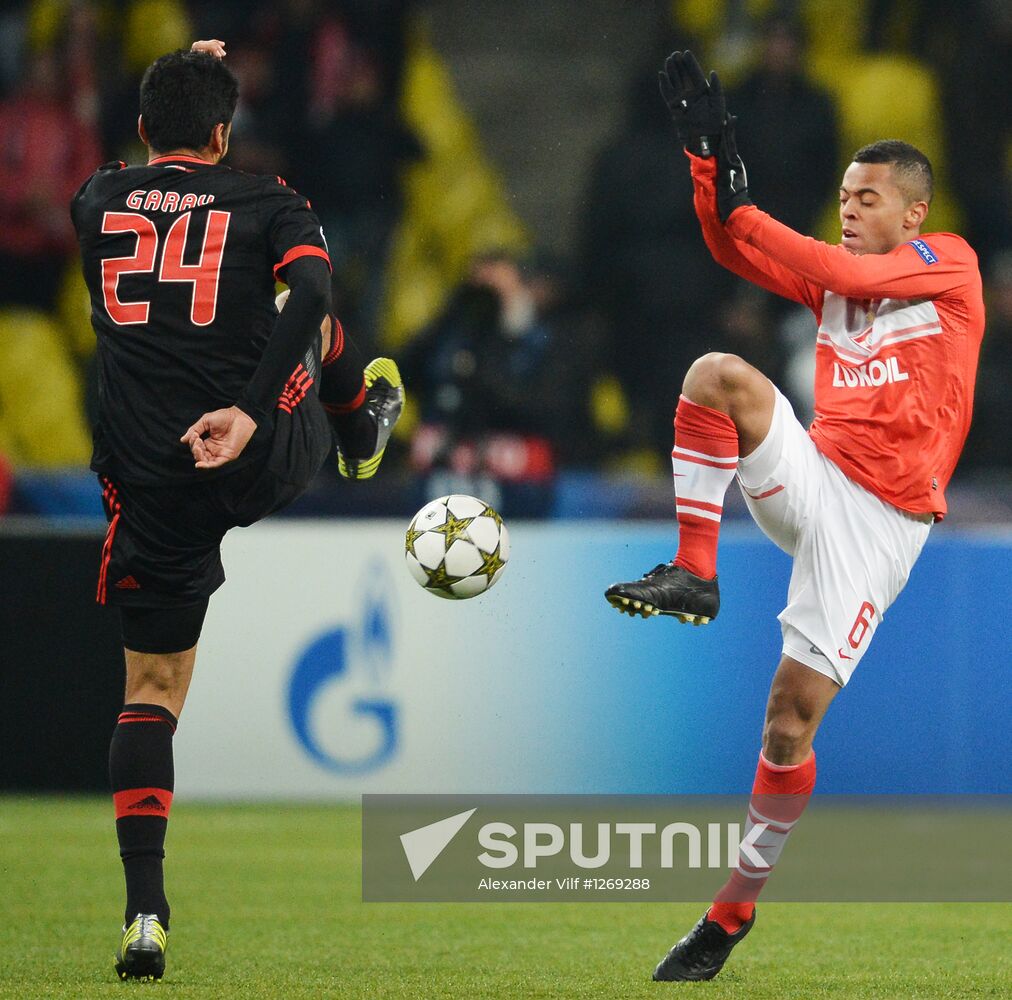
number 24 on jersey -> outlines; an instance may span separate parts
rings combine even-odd
[[[163,282],[184,282],[192,285],[190,320],[196,326],[209,326],[215,319],[220,268],[229,226],[230,212],[212,210],[207,213],[207,223],[199,260],[192,265],[183,262],[191,216],[190,212],[183,213],[174,221],[165,238],[157,280]],[[151,301],[121,302],[118,293],[119,279],[122,274],[154,273],[159,246],[159,237],[154,222],[139,213],[106,212],[102,218],[102,234],[133,232],[137,237],[135,250],[132,256],[103,259],[102,264],[102,283],[104,306],[111,320],[118,325],[138,325],[148,323]]]

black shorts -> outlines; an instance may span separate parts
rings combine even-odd
[[[273,435],[263,458],[213,479],[161,485],[137,485],[100,475],[104,504],[109,525],[101,557],[97,601],[128,607],[161,608],[199,604],[226,580],[219,549],[222,538],[233,527],[248,526],[292,502],[304,492],[333,450],[331,431],[315,385],[297,405],[275,409]]]

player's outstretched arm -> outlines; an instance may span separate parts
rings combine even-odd
[[[801,235],[752,205],[747,205],[733,210],[727,221],[727,230],[734,239],[750,245],[770,260],[827,290],[849,298],[937,298],[966,284],[968,277],[977,268],[972,252],[962,241],[948,236],[941,237],[952,252],[941,255],[929,263],[915,246],[905,243],[885,254],[854,255],[841,246],[832,245]]]
[[[967,254],[961,252],[928,262],[919,250],[904,244],[885,254],[854,255],[841,246],[830,245],[798,233],[755,207],[748,192],[746,171],[736,145],[734,130],[735,117],[729,116],[719,143],[716,170],[716,198],[719,217],[731,238],[747,253],[760,253],[769,267],[792,274],[815,286],[849,298],[897,298],[936,297],[965,284],[968,269]]]
[[[717,181],[717,158],[704,159],[690,156],[692,177],[694,186],[694,205],[705,242],[715,261],[740,277],[768,291],[804,305],[819,315],[822,295],[821,289],[766,256],[754,248],[733,238],[723,224],[718,214]]]
[[[766,261],[749,259],[760,256],[746,246],[744,253],[727,234],[717,214],[715,187],[714,153],[721,154],[727,116],[726,102],[718,75],[713,70],[707,80],[692,52],[672,52],[659,76],[660,91],[675,125],[677,135],[691,161],[694,186],[694,203],[706,243],[716,261],[736,274],[768,290],[817,309],[811,290],[795,277],[775,265],[766,267]],[[744,183],[744,170],[742,166],[739,181]]]

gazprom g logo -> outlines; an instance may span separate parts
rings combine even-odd
[[[358,775],[376,770],[388,762],[396,752],[398,729],[397,707],[389,695],[388,682],[393,663],[393,639],[390,608],[384,596],[390,592],[382,568],[376,567],[369,575],[370,585],[357,623],[332,629],[314,638],[299,655],[289,680],[287,703],[290,720],[299,744],[318,765],[337,774]]]

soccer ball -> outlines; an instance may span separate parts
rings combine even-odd
[[[505,569],[510,553],[509,534],[499,514],[485,502],[468,495],[448,495],[429,502],[413,518],[406,533],[405,555],[410,574],[427,591],[441,598],[459,600],[471,598],[487,590],[498,581]]]

